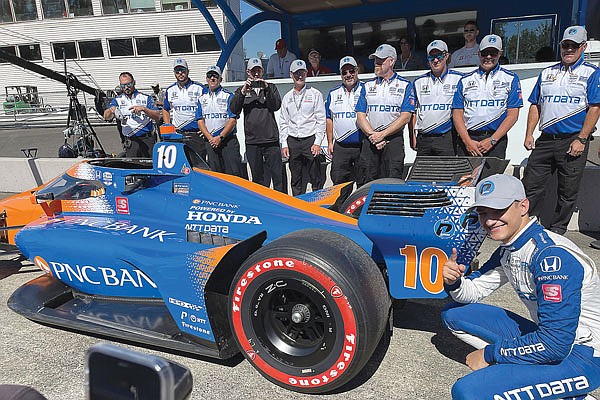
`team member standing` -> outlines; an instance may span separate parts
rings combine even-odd
[[[207,77],[208,90],[200,96],[196,112],[199,130],[207,140],[206,147],[209,165],[213,171],[226,173],[232,175],[243,177],[239,144],[236,135],[237,116],[230,109],[232,93],[221,87],[222,78],[220,66],[212,66],[208,69]]]
[[[417,151],[417,155],[434,156],[455,156],[455,141],[453,135],[452,112],[451,108],[453,97],[462,74],[448,69],[447,65],[448,55],[448,46],[443,40],[434,40],[427,47],[427,58],[431,71],[417,78],[414,83],[417,106],[417,112],[412,116],[409,128],[411,139],[411,147]]]
[[[252,181],[268,187],[272,179],[274,189],[281,192],[287,192],[283,184],[283,166],[279,141],[279,132],[274,113],[281,108],[281,98],[276,86],[264,80],[262,62],[257,58],[250,58],[246,70],[248,77],[244,85],[236,90],[231,101],[230,108],[234,114],[238,115],[244,110],[244,127],[246,151],[246,156],[252,176]],[[264,177],[267,171],[269,178]]]
[[[186,142],[203,160],[206,160],[206,139],[199,132],[198,124],[196,120],[196,109],[199,98],[206,91],[205,87],[189,78],[189,72],[188,65],[185,59],[179,58],[174,61],[174,71],[176,82],[166,89],[165,94],[163,108],[163,121],[166,125],[170,123],[174,125],[177,131],[183,135]]]
[[[313,190],[319,189],[323,181],[320,166],[320,145],[324,140],[326,123],[324,102],[321,92],[314,88],[306,86],[306,80],[307,70],[305,62],[301,60],[294,60],[290,68],[290,76],[294,82],[294,87],[283,96],[280,117],[280,141],[283,157],[288,157],[291,176],[290,182],[293,194],[295,196],[305,193],[307,186],[307,177],[310,182]]]
[[[583,62],[582,54],[586,48],[587,32],[582,26],[573,26],[566,29],[560,44],[561,62],[545,69],[541,72],[529,99],[532,104],[529,109],[526,137],[524,144],[527,150],[532,150],[525,171],[523,181],[528,196],[532,205],[532,214],[537,216],[541,213],[546,192],[547,179],[555,170],[558,175],[558,194],[554,214],[551,221],[542,221],[547,228],[561,235],[565,232],[575,206],[581,178],[583,174],[589,148],[589,138],[594,129],[600,115],[600,69],[592,64]],[[533,132],[538,122],[541,135],[534,143]]]
[[[356,107],[358,125],[365,135],[361,151],[360,161],[361,179],[366,182],[382,177],[403,178],[405,150],[403,134],[404,126],[410,121],[411,115],[415,110],[415,102],[413,84],[395,73],[393,69],[397,58],[396,51],[393,47],[387,44],[381,44],[369,58],[375,60],[375,79],[367,82],[359,97]]]
[[[508,139],[506,135],[508,131],[518,119],[519,109],[523,104],[520,83],[517,75],[499,66],[498,61],[502,53],[502,39],[496,35],[487,35],[482,40],[480,46],[480,64],[478,69],[466,75],[460,80],[452,103],[454,124],[459,136],[457,154],[463,156],[485,156],[505,158]]]
[[[123,93],[113,99],[105,111],[103,116],[105,120],[111,120],[114,116],[121,122],[121,132],[125,139],[124,143],[125,157],[142,157],[146,158],[151,157],[153,146],[155,142],[154,129],[154,122],[159,120],[160,114],[151,97],[136,90],[134,76],[128,72],[122,72],[119,76],[120,87]]]
[[[289,76],[289,70],[292,62],[297,58],[295,54],[291,52],[287,49],[287,44],[285,39],[281,38],[276,41],[275,46],[276,53],[271,56],[268,61],[267,66],[267,77],[280,78],[285,78]]]
[[[350,56],[345,56],[339,61],[342,84],[330,91],[325,103],[326,119],[326,131],[328,143],[328,152],[332,156],[331,169],[331,179],[333,183],[337,184],[354,180],[360,185],[364,183],[358,175],[358,165],[364,133],[357,127],[355,107],[361,93],[364,88],[364,84],[358,80],[358,70],[356,60]]]
[[[445,288],[457,303],[449,305],[442,313],[442,321],[458,338],[478,349],[467,355],[466,363],[474,372],[458,380],[452,388],[452,398],[463,400],[496,399],[561,399],[583,400],[586,394],[600,386],[600,281],[593,260],[587,256],[570,240],[546,230],[528,214],[529,204],[522,183],[511,175],[493,175],[477,184],[474,206],[479,214],[480,223],[492,239],[501,242],[500,246],[480,269],[463,277],[466,267],[456,262],[456,248],[441,270]],[[531,320],[504,309],[480,302],[508,281],[530,313]]]
[[[452,53],[449,67],[477,66],[479,63],[479,55],[478,53],[480,49],[479,45],[476,40],[479,33],[479,29],[475,21],[467,21],[464,26],[463,34],[465,41],[465,45]]]

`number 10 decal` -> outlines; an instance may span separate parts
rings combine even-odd
[[[176,162],[177,156],[177,147],[173,145],[164,146],[166,145],[162,145],[157,149],[158,157],[158,162],[157,168],[163,168],[163,166],[168,169],[174,168]]]
[[[406,258],[405,265],[404,286],[408,288],[416,289],[418,280],[426,291],[433,294],[437,294],[443,291],[443,283],[442,270],[443,264],[447,261],[448,257],[444,251],[438,248],[431,247],[425,248],[418,256],[416,246],[412,245],[408,245],[400,249],[400,254]],[[435,269],[435,275],[432,275]]]

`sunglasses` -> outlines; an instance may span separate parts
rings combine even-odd
[[[186,72],[187,70],[188,69],[183,67],[179,67],[174,69],[174,72],[178,74],[182,74]]]
[[[475,29],[464,29],[464,31],[462,32],[467,33],[472,33],[476,31]]]
[[[498,56],[500,52],[497,50],[487,50],[487,49],[480,52],[481,56],[482,57],[484,58],[489,56],[494,57]]]
[[[440,54],[433,55],[429,55],[427,56],[427,60],[430,62],[434,61],[436,59],[440,61],[444,58],[446,54],[444,53],[438,53]]]
[[[583,43],[578,44],[573,42],[563,42],[565,43],[560,43],[561,48],[568,50],[576,50],[580,48],[583,44]]]
[[[216,73],[212,72],[207,74],[207,78],[212,79],[214,78],[217,79],[219,78],[219,75]]]
[[[343,70],[341,71],[341,75],[344,76],[348,74],[350,75],[354,75],[356,71],[357,70],[353,68],[351,69]]]
[[[308,71],[303,70],[299,70],[297,71],[292,73],[294,77],[298,78],[299,77],[305,76],[307,72]]]
[[[133,85],[134,84],[133,81],[128,82],[123,84],[118,85],[123,89],[126,88],[131,88]]]
[[[382,58],[376,57],[375,60],[375,65],[381,65],[388,59],[386,58]]]

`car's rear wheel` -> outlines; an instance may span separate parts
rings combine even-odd
[[[232,329],[241,350],[252,365],[269,380],[287,389],[308,393],[319,393],[331,391],[352,379],[362,368],[374,351],[388,320],[390,300],[383,277],[376,265],[363,249],[347,238],[334,232],[319,230],[303,230],[284,236],[257,251],[243,264],[233,282],[230,294],[230,312]]]
[[[396,178],[381,178],[369,182],[358,188],[352,193],[348,197],[342,204],[340,207],[340,212],[351,216],[355,218],[358,218],[361,212],[370,188],[373,184],[405,184],[404,180]]]

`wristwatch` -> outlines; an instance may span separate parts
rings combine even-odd
[[[496,145],[498,142],[497,140],[492,137],[490,137],[490,142],[492,146]]]
[[[585,145],[586,143],[587,145],[588,139],[589,138],[583,138],[579,136],[578,135],[576,139],[580,142],[580,143]]]

